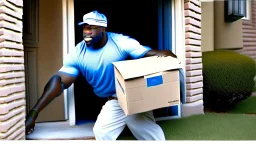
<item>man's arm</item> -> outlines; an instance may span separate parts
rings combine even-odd
[[[144,57],[157,56],[171,56],[175,58],[177,58],[177,56],[175,54],[168,50],[151,50],[147,52],[144,56]]]
[[[43,94],[42,95],[39,100],[38,100],[36,104],[32,109],[32,110],[36,110],[38,113],[50,102],[56,97],[62,94],[63,90],[67,88],[74,82],[76,78],[71,76],[67,74],[58,72],[56,75],[52,76],[52,77],[48,82],[44,88]]]
[[[62,94],[63,90],[67,88],[75,81],[76,77],[71,76],[67,74],[58,72],[56,75],[55,75],[51,77],[51,78],[48,82],[45,87],[42,95],[35,105],[29,113],[26,120],[26,134],[29,134],[33,132],[35,124],[35,121],[40,111],[44,108],[55,98],[61,94]]]

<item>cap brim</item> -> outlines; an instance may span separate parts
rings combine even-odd
[[[107,27],[107,25],[105,24],[94,23],[86,22],[79,22],[78,25],[81,26],[86,24],[89,25],[93,25],[98,26]]]
[[[80,26],[88,23],[83,22],[79,22],[78,25]]]

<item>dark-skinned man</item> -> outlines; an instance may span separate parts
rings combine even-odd
[[[121,61],[125,60],[129,57],[136,59],[152,56],[171,56],[177,58],[171,51],[165,50],[153,50],[150,48],[142,45],[136,40],[124,35],[108,32],[106,31],[107,23],[107,19],[105,15],[100,13],[97,11],[93,11],[83,16],[83,21],[77,25],[83,26],[83,35],[84,39],[70,52],[65,60],[62,68],[49,80],[44,89],[44,91],[41,97],[29,113],[26,120],[26,133],[29,134],[34,131],[35,121],[40,111],[56,97],[58,96],[73,83],[79,74],[82,74],[93,88],[95,94],[100,97],[108,99],[97,118],[93,130],[96,140],[116,140],[125,127],[126,125],[138,140],[165,140],[164,134],[160,126],[155,121],[152,111],[126,116],[120,106],[117,99],[115,87],[114,72],[114,68],[112,62]]]

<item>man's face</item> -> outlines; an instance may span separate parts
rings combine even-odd
[[[91,46],[96,43],[99,42],[102,38],[102,33],[104,30],[104,28],[98,26],[88,25],[84,25],[83,32],[83,37],[85,42],[87,46],[87,47]]]

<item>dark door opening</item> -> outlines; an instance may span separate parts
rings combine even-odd
[[[94,10],[98,11],[105,14],[108,20],[108,26],[107,31],[112,32],[121,33],[132,37],[136,39],[143,45],[149,46],[154,49],[158,49],[158,0],[142,0],[138,1],[132,0],[128,1],[112,0],[74,0],[75,24],[75,44],[79,43],[82,39],[82,27],[77,26],[78,22],[82,21],[83,15]],[[92,88],[82,76],[79,76],[74,85],[76,125],[87,122],[95,121],[100,111],[106,100],[98,97],[94,94]]]

